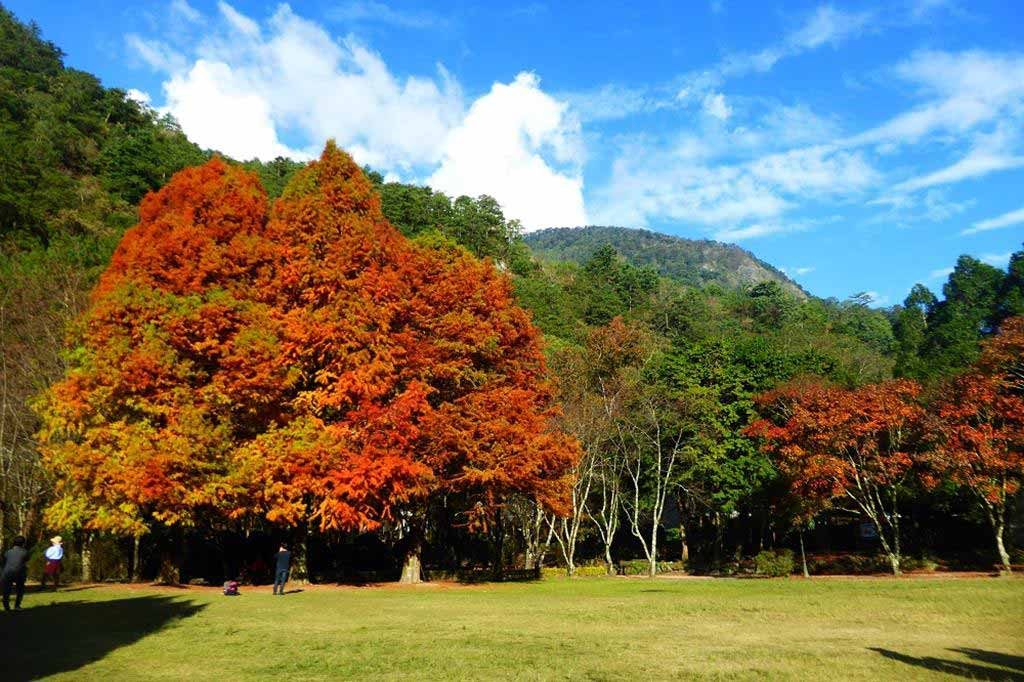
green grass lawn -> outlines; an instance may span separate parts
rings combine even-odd
[[[971,677],[987,679],[1024,679],[1024,579],[933,579],[699,580],[594,578],[501,585],[338,588],[312,588],[275,598],[268,588],[245,588],[241,597],[228,598],[213,590],[106,587],[67,588],[57,593],[29,593],[22,613],[0,614],[0,679],[6,681],[48,676],[111,680],[338,679],[677,679],[682,677],[848,679]]]

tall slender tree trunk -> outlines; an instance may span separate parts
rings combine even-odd
[[[131,572],[129,578],[131,582],[139,582],[141,579],[140,554],[140,536],[134,534],[133,539],[133,545],[131,561]]]
[[[799,529],[799,540],[801,557],[803,578],[809,578],[809,574],[804,545],[804,530],[802,526]]]
[[[995,543],[997,551],[1002,567],[1003,572],[1008,573],[1012,573],[1012,569],[1009,555],[1005,547],[1004,541],[1005,521],[1005,507],[995,508],[988,501],[983,499],[987,515],[994,534]]]
[[[658,525],[654,522],[652,526],[650,550],[650,554],[649,577],[654,578],[657,573],[657,545]]]
[[[494,568],[494,578],[499,582],[503,580],[504,566],[504,537],[505,533],[504,528],[502,508],[499,506],[496,513],[496,521],[495,525],[497,537],[496,540],[496,552]]]
[[[680,559],[685,565],[689,560],[689,547],[685,523],[681,512],[679,527],[680,539],[681,546],[680,549]]]
[[[92,533],[88,532],[84,532],[82,536],[81,557],[81,578],[82,582],[87,583],[93,582],[92,560]]]

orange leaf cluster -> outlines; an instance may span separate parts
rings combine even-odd
[[[807,507],[821,509],[842,496],[869,507],[868,498],[878,490],[898,485],[916,463],[912,443],[925,414],[917,401],[921,388],[914,382],[905,380],[888,381],[850,390],[806,380],[788,384],[758,397],[758,403],[766,416],[746,429],[747,435],[762,439],[765,450],[772,454],[780,468],[791,482],[793,491]]]
[[[299,173],[272,207],[253,175],[218,160],[182,172],[140,206],[140,223],[127,232],[78,327],[70,372],[42,400],[44,456],[65,493],[59,510],[76,510],[91,527],[138,531],[147,515],[165,523],[193,523],[203,512],[235,518],[258,513],[282,524],[314,519],[323,528],[372,529],[440,493],[460,493],[473,510],[490,510],[513,492],[531,496],[553,511],[563,509],[569,488],[568,473],[579,454],[575,442],[554,430],[551,390],[536,328],[514,303],[510,281],[490,264],[457,249],[438,250],[411,244],[386,222],[371,183],[349,156],[330,143],[321,158]]]
[[[935,409],[936,429],[940,435],[940,443],[934,454],[938,470],[979,495],[987,504],[1001,507],[1019,490],[1024,479],[1024,318],[1018,317],[1005,321],[998,335],[986,342],[982,355],[972,370],[951,382]]]

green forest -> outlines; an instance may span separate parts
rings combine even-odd
[[[476,494],[454,489],[423,504],[422,551],[424,575],[539,568],[578,573],[687,571],[705,573],[831,573],[1003,567],[1024,563],[1019,483],[1024,475],[1022,415],[1002,406],[1021,400],[1021,357],[1013,320],[1024,313],[1024,245],[1003,270],[963,254],[938,292],[918,283],[901,304],[881,309],[859,292],[842,300],[817,298],[777,269],[735,246],[613,227],[548,230],[526,235],[491,196],[451,197],[426,187],[387,181],[367,167],[345,176],[344,187],[371,186],[384,217],[408,242],[409,258],[495,269],[472,275],[498,292],[505,282],[538,331],[558,429],[578,442],[579,456],[567,478],[564,504],[545,505],[512,483],[476,517]],[[294,160],[231,160],[191,142],[174,121],[87,73],[64,66],[61,49],[0,6],[0,529],[0,546],[19,533],[37,542],[53,531],[71,538],[73,570],[87,579],[122,579],[176,572],[178,580],[221,580],[238,572],[251,553],[286,535],[303,547],[303,571],[316,580],[398,575],[409,553],[406,527],[385,520],[362,529],[279,523],[265,515],[187,516],[187,523],[142,508],[123,533],[94,522],[88,512],[69,513],[65,486],[40,452],[40,433],[54,414],[43,396],[85,364],[83,321],[126,231],[140,223],[140,207],[182,170],[223,160],[226,179],[239,168],[257,179],[268,200],[301,201],[320,172]],[[968,436],[940,426],[960,422],[998,432],[984,447],[1004,453],[1002,464],[979,472],[940,455]],[[873,481],[866,497],[837,491],[836,476],[795,455],[820,446],[864,458],[854,469]],[[824,414],[848,426],[842,441],[823,431]],[[974,378],[1017,376],[1005,391]],[[346,167],[327,150],[316,168]]]

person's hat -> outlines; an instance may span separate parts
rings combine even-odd
[[[51,542],[57,544],[61,543],[62,541],[62,537],[58,535],[51,538]]]

